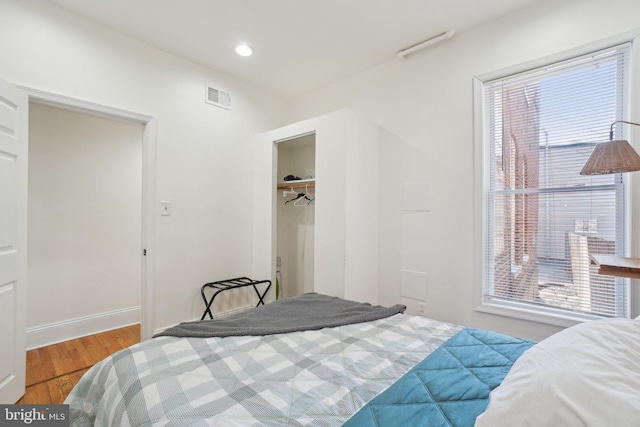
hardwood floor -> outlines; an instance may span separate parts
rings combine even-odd
[[[27,356],[26,381],[26,394],[16,403],[23,404],[61,404],[82,375],[96,363],[119,350],[140,342],[140,324],[123,328],[105,332],[28,351]]]

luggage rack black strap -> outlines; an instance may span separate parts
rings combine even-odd
[[[255,306],[264,305],[264,299],[271,285],[271,280],[254,280],[247,277],[241,277],[237,278],[205,283],[201,288],[201,294],[206,308],[200,320],[204,320],[208,313],[210,319],[214,319],[211,310],[211,306],[216,296],[221,292],[231,289],[237,289],[242,287],[253,286],[254,289],[259,300]],[[208,288],[212,288],[216,290],[212,295],[210,299],[207,299],[204,291]],[[257,286],[260,284],[267,284],[264,292],[260,293]]]

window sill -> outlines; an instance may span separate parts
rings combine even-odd
[[[475,311],[525,320],[557,326],[564,327],[569,327],[587,321],[602,319],[605,317],[592,315],[575,313],[569,313],[551,308],[545,307],[532,306],[529,304],[493,300],[495,301],[485,301],[475,308]]]

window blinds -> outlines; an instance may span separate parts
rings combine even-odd
[[[628,316],[627,280],[597,274],[597,268],[590,264],[589,253],[624,255],[625,248],[625,202],[624,177],[620,174],[611,175],[581,176],[579,172],[597,143],[607,141],[610,123],[625,118],[626,92],[629,46],[622,45],[577,58],[483,83],[487,156],[485,166],[489,180],[485,201],[483,297],[487,302],[524,304],[534,309],[606,316]],[[624,127],[616,126],[615,139],[624,138]]]

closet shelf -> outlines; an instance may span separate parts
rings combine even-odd
[[[282,182],[277,184],[277,189],[280,190],[294,189],[307,188],[315,188],[315,179],[301,179],[303,180],[298,180]]]

